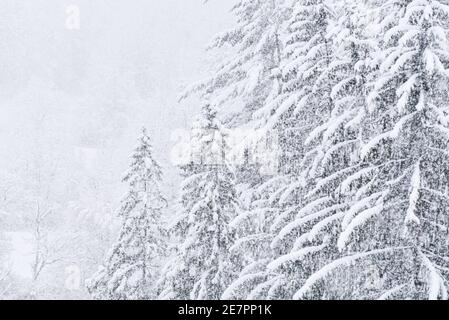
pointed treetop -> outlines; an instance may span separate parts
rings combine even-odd
[[[151,139],[148,133],[148,131],[144,125],[141,130],[141,138],[139,139],[141,143],[149,147],[150,148],[152,147],[151,143]]]
[[[153,156],[153,150],[150,138],[145,127],[143,127],[141,135],[138,140],[138,144],[133,153],[131,160],[130,167],[125,176],[123,180],[124,182],[128,182],[132,185],[139,181],[145,181],[151,178],[155,183],[162,181],[162,172],[161,168]]]
[[[202,108],[202,110],[200,118],[200,126],[206,129],[218,129],[217,120],[217,112],[214,107],[212,107],[210,103],[205,103]],[[201,120],[205,121],[204,124]]]
[[[145,126],[143,126],[141,130],[142,130],[142,134],[144,137],[148,137],[147,130]]]

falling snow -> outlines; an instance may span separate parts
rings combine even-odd
[[[13,82],[25,81],[25,70],[14,78],[0,75],[0,86],[5,89],[0,98],[6,100],[0,126],[21,118],[17,127],[0,131],[4,146],[0,146],[5,165],[0,172],[0,298],[27,299],[77,298],[111,300],[329,299],[354,300],[416,299],[448,300],[449,266],[449,25],[449,0],[234,0],[229,18],[204,51],[196,48],[201,63],[182,84],[167,84],[183,57],[172,55],[186,45],[180,30],[169,39],[175,43],[159,57],[145,52],[126,51],[126,62],[111,74],[102,69],[89,78],[89,88],[82,85],[86,70],[63,69],[64,79],[40,81],[41,74],[53,74],[59,70],[38,69],[17,91]],[[90,27],[69,18],[70,33]],[[6,47],[19,51],[22,47],[5,34]],[[203,15],[222,17],[230,14],[222,7]],[[166,114],[161,120],[149,103],[159,103]],[[9,50],[0,51],[0,61],[15,62]],[[40,36],[17,25],[18,31],[38,41]],[[19,106],[35,101],[25,119]],[[190,10],[199,16],[213,1]],[[88,51],[70,58],[78,62],[88,58]],[[136,24],[133,28],[137,44],[143,39]],[[180,9],[184,0],[170,0],[172,8]],[[145,79],[154,68],[155,78],[149,86]],[[32,134],[24,135],[21,128],[32,126]],[[145,19],[137,9],[127,13]],[[135,45],[123,37],[123,47]],[[19,24],[14,17],[8,17],[10,25]],[[164,39],[164,28],[154,38]],[[177,107],[166,112],[169,102]],[[1,69],[11,73],[14,66]],[[17,10],[12,1],[8,8]]]

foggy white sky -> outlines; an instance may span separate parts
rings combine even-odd
[[[24,146],[20,139],[37,138],[36,130],[49,139],[42,138],[42,143],[54,146],[55,139],[63,145],[97,146],[105,144],[110,148],[119,148],[121,143],[128,146],[141,124],[148,126],[158,146],[167,148],[168,139],[174,128],[188,126],[196,106],[178,105],[176,99],[183,85],[201,77],[200,73],[204,71],[204,49],[213,35],[226,29],[230,22],[229,10],[233,1],[211,1],[205,5],[202,0],[71,0],[3,0],[0,9],[0,37],[3,43],[0,53],[0,154],[13,152],[9,145]],[[80,8],[80,30],[72,31],[66,28],[66,8],[73,4]],[[128,155],[119,150],[120,158]],[[160,153],[167,153],[166,149],[160,149]]]
[[[229,11],[234,1],[211,1],[205,4],[200,0],[2,0],[0,7],[0,37],[2,44],[0,48],[0,172],[7,176],[13,172],[28,178],[42,172],[36,168],[42,163],[42,168],[55,167],[50,185],[58,180],[58,175],[66,180],[71,173],[78,186],[90,180],[76,172],[80,167],[98,183],[100,191],[113,202],[119,201],[122,190],[120,179],[127,166],[140,127],[145,124],[152,135],[158,156],[166,170],[169,191],[176,178],[176,173],[168,162],[171,145],[170,136],[175,129],[188,127],[198,107],[191,102],[179,105],[177,99],[183,85],[201,78],[206,71],[205,47],[214,35],[228,28],[231,22]],[[65,198],[76,201],[89,201],[76,198],[75,182],[62,181],[47,193],[56,200]],[[16,273],[25,275],[30,264],[26,260],[26,245],[17,239],[14,260]],[[66,7],[76,5],[80,10],[80,30],[67,30],[66,25]],[[86,183],[86,193],[93,189]],[[27,184],[29,180],[23,179],[20,183]]]

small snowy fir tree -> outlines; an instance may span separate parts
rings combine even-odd
[[[144,128],[142,135],[132,157],[132,162],[129,170],[124,178],[124,182],[128,183],[130,189],[122,201],[119,213],[122,223],[119,239],[112,249],[104,267],[89,281],[88,289],[95,299],[130,300],[152,299],[156,297],[154,291],[154,284],[159,274],[160,265],[166,249],[165,238],[165,232],[161,222],[162,209],[166,206],[166,201],[160,190],[160,185],[162,178],[161,168],[153,157],[150,139]]]
[[[203,109],[202,117],[196,122],[191,137],[193,146],[192,163],[182,168],[185,179],[182,186],[181,211],[174,229],[180,236],[180,241],[175,256],[166,267],[164,272],[160,297],[166,299],[190,299],[201,300],[208,299],[215,300],[220,299],[225,289],[235,277],[235,267],[230,252],[230,248],[234,241],[235,233],[228,224],[235,215],[237,209],[236,194],[233,174],[225,158],[225,134],[216,117],[216,112],[207,104]]]
[[[358,170],[345,185],[352,198],[348,208],[343,212],[342,231],[338,236],[337,247],[343,256],[323,266],[309,277],[294,297],[305,298],[318,286],[325,284],[326,292],[336,298],[379,299],[397,298],[404,299],[447,299],[447,260],[448,249],[447,230],[448,172],[446,167],[448,142],[447,106],[448,74],[448,38],[449,7],[442,1],[392,0],[375,4],[380,22],[380,49],[377,53],[378,70],[368,101],[367,113],[362,122],[362,143],[359,150],[360,161]],[[345,289],[339,292],[329,280],[337,275]]]

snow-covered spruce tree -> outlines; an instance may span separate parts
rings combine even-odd
[[[239,0],[232,10],[237,22],[235,27],[215,38],[210,49],[220,53],[224,57],[217,66],[214,76],[190,89],[200,93],[202,97],[214,102],[217,106],[228,127],[250,129],[246,133],[242,131],[242,145],[250,147],[269,137],[268,130],[272,127],[270,119],[278,105],[283,82],[280,65],[283,54],[282,29],[290,11],[289,0]],[[247,163],[237,169],[243,179],[238,184],[238,197],[245,205],[231,224],[236,230],[237,239],[231,248],[232,255],[245,252],[238,264],[243,267],[239,278],[243,278],[247,281],[239,281],[237,290],[226,290],[225,298],[237,298],[246,295],[243,291],[253,286],[247,282],[255,283],[266,278],[259,273],[269,260],[271,250],[268,245],[272,237],[269,233],[269,227],[275,214],[269,201],[269,193],[273,188],[265,183],[269,177],[260,175],[260,168],[253,168],[254,163]],[[261,129],[256,135],[250,130]]]
[[[166,205],[166,201],[161,192],[160,185],[162,178],[161,168],[153,157],[150,139],[145,129],[143,129],[142,135],[132,157],[131,167],[123,179],[129,186],[129,190],[123,200],[119,212],[122,222],[119,238],[109,254],[105,264],[92,279],[88,280],[88,288],[93,297],[97,299],[118,300],[138,300],[155,299],[154,284],[159,274],[160,264],[166,250],[165,233],[161,220],[162,210]]]
[[[10,246],[5,243],[7,240],[4,235],[2,228],[0,228],[0,300],[6,299],[9,293],[11,285],[10,269],[8,263],[8,257],[7,252],[10,251],[6,249]],[[0,222],[4,218],[3,215],[6,217],[7,214],[1,211],[0,212]]]
[[[306,137],[303,143],[305,148],[309,148],[299,166],[299,183],[293,184],[283,193],[280,199],[284,203],[295,203],[294,210],[286,211],[283,215],[294,214],[279,230],[273,242],[275,246],[289,249],[267,266],[270,271],[278,273],[285,284],[282,288],[284,296],[291,298],[314,271],[338,258],[340,254],[336,244],[345,212],[350,205],[352,199],[345,194],[345,185],[354,179],[359,167],[358,151],[360,147],[360,125],[366,111],[366,82],[369,75],[370,54],[376,45],[366,36],[365,28],[368,21],[366,3],[342,0],[334,2],[332,11],[337,19],[329,21],[326,38],[332,40],[329,66],[325,72],[331,73],[324,85],[331,85],[329,109],[330,113],[325,108],[314,114],[319,116],[320,122]],[[334,291],[318,285],[308,298],[319,298],[330,297]],[[304,119],[311,119],[307,113],[303,113]],[[298,194],[301,198],[298,204]],[[293,241],[293,247],[289,244]]]
[[[297,216],[306,199],[307,189],[311,187],[315,174],[310,172],[315,160],[320,154],[320,142],[313,138],[307,146],[305,139],[316,132],[315,128],[324,128],[328,123],[334,104],[331,96],[332,85],[335,81],[332,68],[332,42],[328,37],[328,28],[334,14],[332,9],[326,5],[326,1],[316,0],[305,0],[292,2],[292,15],[288,23],[288,27],[283,37],[285,44],[285,55],[282,61],[283,89],[266,124],[269,129],[273,129],[279,133],[279,142],[281,151],[280,168],[278,175],[264,184],[265,189],[270,191],[269,205],[277,214],[270,224],[270,234],[277,234],[271,245],[277,256],[282,256],[290,251],[300,231],[294,228],[286,232],[285,225]],[[251,289],[250,298],[291,298],[293,289],[303,282],[307,272],[290,267],[282,272],[270,265],[263,271],[258,270],[251,275],[245,271],[240,279],[231,288],[236,291],[237,285],[246,286],[256,278],[262,281]]]
[[[182,186],[181,206],[178,220],[175,225],[175,231],[180,235],[180,239],[175,256],[164,269],[160,298],[167,299],[175,299],[216,300],[220,299],[225,289],[235,277],[235,269],[238,269],[233,260],[230,250],[235,238],[235,232],[228,224],[235,216],[238,209],[233,174],[225,158],[226,146],[225,132],[216,117],[216,113],[210,106],[206,105],[199,120],[194,125],[191,137],[191,141],[193,153],[191,163],[182,167],[184,179]]]
[[[346,185],[353,196],[351,207],[345,212],[337,246],[344,256],[328,264],[313,274],[295,296],[299,298],[306,297],[318,283],[337,274],[345,278],[346,298],[383,299],[447,299],[448,263],[448,200],[449,172],[446,165],[448,158],[448,70],[449,63],[447,34],[449,23],[449,7],[445,1],[421,0],[392,0],[379,3],[382,31],[379,71],[368,101],[368,113],[363,122],[363,145],[360,151],[361,163],[356,178]]]
[[[326,73],[330,62],[331,47],[326,35],[331,12],[323,1],[298,1],[293,3],[291,9],[292,14],[284,35],[285,51],[282,63],[283,81],[283,89],[266,126],[279,133],[279,142],[282,155],[280,162],[280,173],[270,181],[272,192],[270,197],[271,207],[276,207],[278,214],[270,225],[270,233],[276,234],[288,220],[292,218],[300,203],[297,187],[303,184],[300,178],[300,164],[304,155],[308,150],[303,146],[304,136],[320,123],[320,117],[316,116],[321,108],[329,111],[330,97],[329,73]],[[288,298],[286,291],[287,277],[265,270],[266,278],[260,283],[255,286],[250,294],[251,298]],[[273,243],[272,247],[278,255],[287,253],[293,239],[289,239],[284,242]],[[281,195],[289,191],[294,195],[288,199]]]

